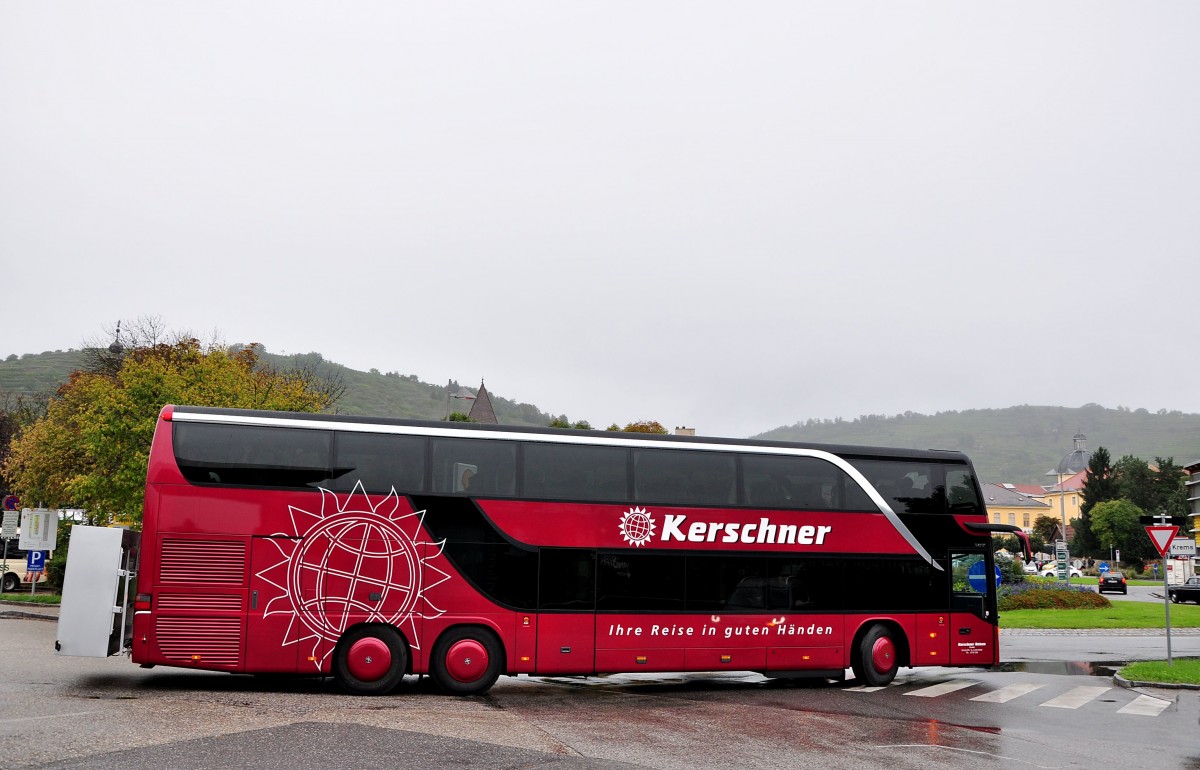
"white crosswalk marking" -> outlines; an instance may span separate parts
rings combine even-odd
[[[1107,686],[1078,686],[1038,705],[1054,708],[1067,709],[1078,709],[1114,689]],[[974,702],[1003,704],[1046,687],[1046,683],[1015,683],[971,698]],[[1156,717],[1168,709],[1175,701],[1147,695],[1140,695],[1117,710],[1118,714]],[[906,696],[935,698],[984,683],[977,680],[960,680],[945,682],[902,693]],[[845,688],[844,692],[850,692],[867,694],[889,689],[885,686],[862,686]]]
[[[1073,689],[1059,696],[1041,704],[1041,706],[1046,707],[1072,709],[1077,709],[1112,689],[1111,687],[1081,686]]]
[[[1172,701],[1162,699],[1146,695],[1140,695],[1137,699],[1118,710],[1118,713],[1151,716],[1156,716],[1172,704]]]
[[[1041,684],[1019,683],[1010,685],[994,691],[975,697],[970,700],[975,701],[997,703],[1005,703],[1016,698],[1034,691],[1044,686]]]
[[[904,693],[906,696],[925,697],[937,697],[975,685],[978,682],[970,680],[957,680],[943,683],[918,690]]]

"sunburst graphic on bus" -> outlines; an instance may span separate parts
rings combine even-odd
[[[626,542],[636,547],[640,547],[651,540],[656,526],[651,514],[645,508],[633,507],[622,515],[619,529]]]
[[[303,653],[311,646],[309,658],[321,670],[337,641],[350,625],[366,622],[391,624],[403,632],[414,649],[421,649],[416,617],[436,618],[445,612],[430,601],[428,592],[451,577],[438,566],[445,542],[424,542],[419,539],[425,511],[406,510],[394,489],[374,506],[359,483],[346,498],[321,488],[321,508],[317,513],[289,505],[293,531],[267,540],[279,550],[279,560],[255,576],[279,591],[264,604],[264,617],[283,614],[291,616],[282,645],[299,645]]]

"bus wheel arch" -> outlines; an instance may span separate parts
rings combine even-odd
[[[462,695],[476,695],[487,691],[506,669],[506,652],[499,636],[491,629],[482,625],[459,625],[448,628],[439,636],[432,649],[429,665],[430,676],[441,690],[449,694]]]
[[[389,693],[399,685],[410,666],[410,657],[407,644],[401,633],[392,626],[384,624],[362,624],[348,629],[339,640],[334,652],[332,670],[335,679],[342,688],[348,692],[361,695],[381,695]]]
[[[897,623],[886,621],[870,621],[862,625],[855,636],[851,651],[851,666],[856,678],[870,686],[885,686],[892,681],[901,665],[909,665],[909,652],[906,635]]]

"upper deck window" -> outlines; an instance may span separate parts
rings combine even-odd
[[[523,495],[530,498],[587,501],[622,501],[628,498],[627,480],[628,476],[627,449],[614,447],[540,443],[526,443],[523,452]]]
[[[756,507],[815,510],[844,510],[865,511],[878,510],[859,484],[834,464],[820,458],[796,456],[748,455],[742,455],[744,498],[747,505]]]
[[[474,439],[437,438],[432,440],[433,480],[433,491],[439,493],[458,493],[476,496],[513,496],[516,490],[516,444],[512,442]]]
[[[730,505],[736,503],[736,468],[735,455],[731,453],[682,450],[634,449],[635,501],[689,505]]]
[[[330,477],[332,434],[326,431],[286,428],[276,428],[177,422],[173,429],[173,441],[176,460],[184,477],[190,482],[246,486],[289,487],[317,487]]]
[[[897,513],[976,513],[983,511],[976,490],[974,477],[968,466],[925,461],[857,459],[851,461]]]
[[[329,487],[336,491],[351,491],[357,482],[361,482],[366,492],[386,494],[394,488],[400,495],[423,491],[426,440],[421,437],[383,434],[343,433],[337,435],[333,477]]]

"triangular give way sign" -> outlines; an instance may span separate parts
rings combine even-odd
[[[1178,526],[1166,525],[1154,525],[1144,527],[1154,543],[1160,555],[1165,557],[1170,548],[1171,543],[1178,532]]]

